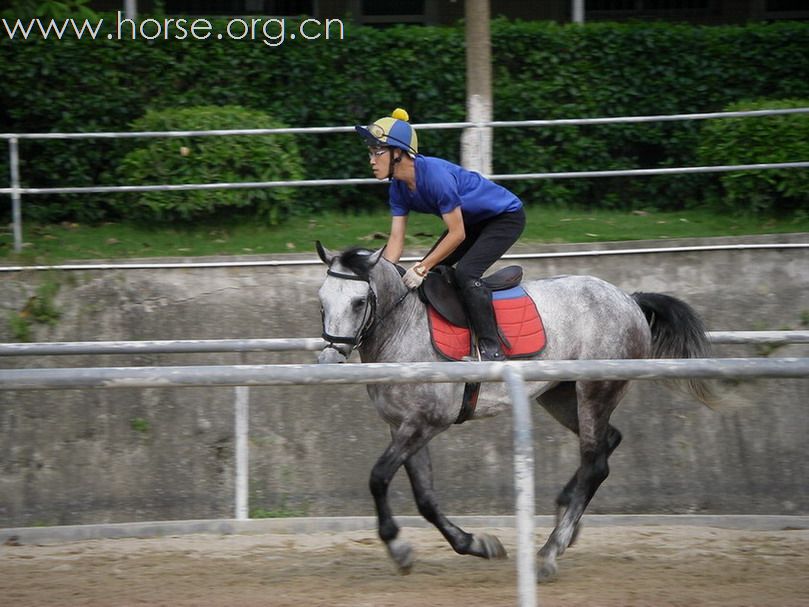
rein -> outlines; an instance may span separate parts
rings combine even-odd
[[[327,343],[326,348],[337,349],[334,344],[346,344],[358,349],[376,327],[377,324],[389,316],[405,299],[411,293],[408,289],[382,316],[376,317],[377,305],[376,295],[370,283],[370,279],[366,279],[356,275],[337,272],[329,268],[326,275],[341,279],[365,282],[369,287],[369,296],[366,301],[366,306],[363,315],[366,319],[360,327],[354,336],[335,336],[325,332],[325,317],[322,318],[324,329],[322,337]],[[366,313],[370,304],[370,314]]]

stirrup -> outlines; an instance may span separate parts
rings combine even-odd
[[[495,362],[507,360],[507,357],[502,348],[497,348],[494,353],[496,357],[492,358],[484,356],[484,353],[481,351],[479,343],[476,341],[474,345],[474,351],[469,355],[461,358],[461,362]]]
[[[496,349],[495,351],[488,355],[484,355],[478,347],[479,356],[481,361],[499,362],[507,360],[507,358],[505,354],[501,348]]]

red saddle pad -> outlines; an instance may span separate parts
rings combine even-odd
[[[428,305],[428,315],[430,327],[430,333],[433,346],[440,355],[450,360],[456,361],[470,355],[472,347],[471,340],[471,331],[467,328],[458,326],[451,323],[438,313],[433,306]]]
[[[534,303],[521,286],[503,291],[498,291],[493,294],[493,304],[499,328],[511,346],[502,348],[508,358],[523,358],[535,356],[545,348],[546,338],[543,323]],[[433,346],[439,354],[450,360],[459,360],[466,356],[470,356],[472,351],[472,337],[469,329],[452,324],[437,312],[432,306],[428,306],[428,315]]]

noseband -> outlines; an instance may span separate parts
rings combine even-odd
[[[337,349],[335,344],[343,344],[350,345],[352,349],[359,347],[373,331],[377,324],[391,313],[397,307],[401,304],[411,291],[407,290],[382,317],[376,318],[377,304],[376,295],[370,283],[370,278],[363,278],[357,275],[337,272],[329,268],[326,275],[342,279],[364,282],[369,285],[369,294],[367,298],[363,315],[365,319],[354,336],[337,336],[327,333],[325,329],[325,312],[321,310],[323,328],[322,337],[327,343],[326,348]],[[370,305],[370,314],[367,312]]]

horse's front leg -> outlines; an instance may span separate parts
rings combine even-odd
[[[394,519],[388,500],[388,492],[389,486],[396,472],[409,458],[426,446],[437,432],[405,421],[397,428],[392,431],[392,442],[377,461],[372,470],[369,484],[377,512],[379,536],[385,544],[390,556],[396,564],[402,574],[409,573],[413,563],[413,554],[412,547],[399,537],[399,528]]]
[[[437,528],[447,540],[455,551],[460,554],[467,554],[489,559],[494,558],[506,558],[507,554],[505,549],[497,537],[487,534],[474,535],[466,532],[451,522],[440,512],[433,488],[433,478],[431,460],[428,447],[426,444],[422,449],[415,453],[404,463],[409,476],[414,495],[420,514]]]

